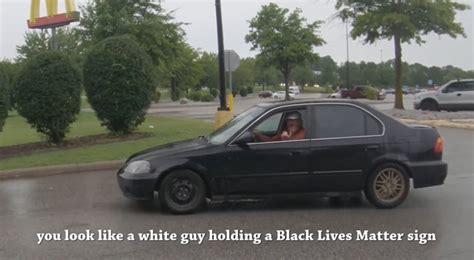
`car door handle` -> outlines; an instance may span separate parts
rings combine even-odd
[[[379,149],[380,148],[379,145],[370,145],[366,146],[365,150],[368,151],[375,151]]]
[[[463,93],[458,93],[457,96],[461,96],[462,94]]]

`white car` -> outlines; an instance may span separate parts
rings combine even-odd
[[[272,97],[275,99],[285,99],[285,91],[279,91],[272,94],[274,95]],[[293,93],[289,92],[289,95],[290,99],[293,99],[297,96]]]
[[[328,98],[341,98],[341,91],[340,91],[333,93],[328,96]]]
[[[297,86],[289,86],[289,92],[295,94],[295,95],[299,95],[300,93],[300,88]]]
[[[420,93],[415,95],[414,108],[417,109],[434,111],[447,110],[455,111],[458,110],[474,110],[474,79],[465,79],[461,80],[454,80],[450,81],[441,87],[436,91],[431,91]]]

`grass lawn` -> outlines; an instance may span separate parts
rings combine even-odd
[[[134,152],[157,145],[176,141],[191,138],[209,133],[212,129],[212,124],[194,119],[160,118],[149,116],[146,120],[138,129],[139,132],[149,132],[154,134],[154,136],[143,139],[96,145],[59,151],[22,156],[0,160],[0,170],[64,164],[84,163],[111,160],[120,160],[125,159]],[[7,120],[3,132],[0,133],[0,146],[11,146],[11,145],[42,141],[44,138],[31,129],[24,119],[16,114],[12,114]],[[87,113],[83,112],[72,126],[67,138],[105,133],[107,132],[100,124],[95,117],[94,113]]]

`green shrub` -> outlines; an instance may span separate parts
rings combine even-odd
[[[56,144],[62,142],[68,130],[71,123],[75,121],[76,117],[80,111],[81,78],[80,73],[73,63],[65,54],[55,51],[45,51],[32,58],[27,60],[19,74],[17,83],[14,89],[17,109],[20,115],[26,118],[27,122],[39,132],[44,134],[48,137],[48,141]]]
[[[209,91],[210,93],[214,98],[218,96],[219,92],[218,89],[214,88],[211,88]]]
[[[200,101],[205,102],[210,102],[214,100],[215,98],[215,97],[211,95],[211,94],[207,92],[202,92],[204,93],[201,93]]]
[[[5,120],[6,119],[8,115],[9,105],[9,93],[7,84],[6,79],[3,74],[1,70],[0,72],[0,131],[2,131]]]
[[[242,88],[239,90],[239,94],[243,97],[246,97],[247,95],[247,89],[246,88]]]
[[[376,88],[372,87],[366,87],[363,92],[363,93],[366,97],[367,99],[372,100],[377,100],[378,96],[378,90]]]
[[[248,94],[252,94],[254,91],[253,87],[252,86],[248,86],[247,85],[246,90]]]
[[[155,86],[153,78],[152,65],[150,58],[139,46],[134,40],[127,36],[116,36],[107,38],[91,48],[85,59],[84,66],[84,85],[88,99],[98,118],[113,134],[127,134],[131,132],[145,120],[146,112],[152,102]]]
[[[193,101],[200,101],[201,99],[201,91],[197,91],[193,90],[188,93],[187,98]]]
[[[158,90],[156,90],[153,97],[153,102],[155,103],[159,103],[161,96],[161,92]]]

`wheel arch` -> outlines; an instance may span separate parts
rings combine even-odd
[[[156,181],[155,184],[155,191],[158,191],[163,180],[166,176],[175,171],[180,170],[186,170],[191,171],[199,175],[204,182],[206,187],[206,197],[211,197],[212,195],[210,184],[209,180],[208,179],[204,173],[204,169],[201,168],[203,167],[198,167],[190,164],[187,164],[183,165],[176,165],[169,167],[161,172],[158,176]]]
[[[366,173],[365,179],[364,183],[366,183],[368,178],[370,174],[372,174],[375,169],[384,164],[388,164],[390,163],[398,165],[403,168],[403,169],[407,174],[410,179],[414,178],[413,177],[413,175],[410,169],[406,163],[402,160],[400,160],[393,158],[381,158],[373,163],[368,169]]]

